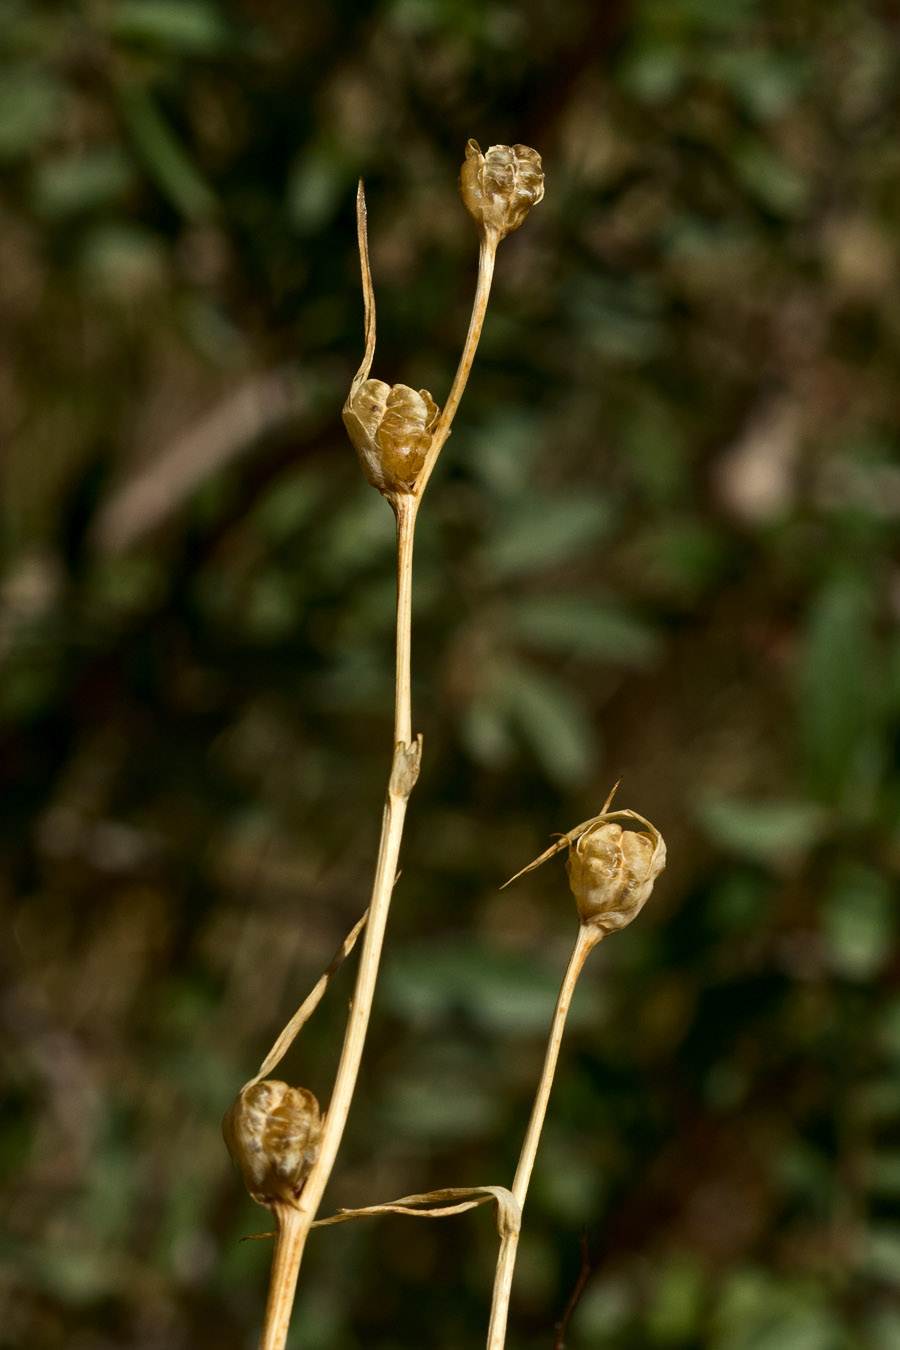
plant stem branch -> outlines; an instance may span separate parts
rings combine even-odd
[[[480,245],[477,284],[469,326],[462,353],[452,385],[433,436],[423,467],[418,476],[415,486],[415,494],[419,499],[424,492],[439,454],[449,435],[451,426],[471,371],[483,326],[488,304],[496,259],[497,239],[489,235],[483,238]]]
[[[520,1208],[524,1206],[560,1052],[565,1024],[576,983],[589,953],[599,940],[598,931],[581,924],[561,986],[555,1009],[540,1079],[512,1187],[512,1193]],[[487,1343],[487,1350],[503,1350],[519,1233],[510,1231],[502,1235],[498,1254]]]
[[[284,1350],[297,1279],[308,1232],[316,1216],[337,1155],[358,1076],[373,1000],[390,902],[395,881],[408,800],[418,776],[422,738],[412,741],[410,669],[412,553],[418,501],[409,494],[396,498],[398,577],[396,645],[396,694],[393,761],[385,803],[377,863],[353,999],[332,1095],[323,1124],[318,1156],[295,1206],[276,1206],[277,1233],[268,1302],[259,1350]]]

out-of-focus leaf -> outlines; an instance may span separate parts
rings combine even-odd
[[[598,1346],[621,1330],[632,1317],[633,1292],[626,1279],[614,1276],[601,1277],[590,1280],[572,1319],[573,1332],[579,1336],[578,1345]]]
[[[699,822],[712,841],[725,851],[752,861],[779,867],[797,862],[823,835],[827,821],[826,813],[814,803],[788,799],[760,802],[706,796],[696,809]]]
[[[885,877],[864,864],[849,864],[839,871],[825,901],[823,916],[823,933],[830,964],[837,972],[850,978],[862,980],[870,978],[883,969],[893,955],[897,915],[897,901]]]
[[[462,710],[460,725],[460,734],[464,745],[475,760],[496,770],[508,763],[514,753],[514,743],[508,723],[506,702],[502,692],[495,684],[488,683],[485,687],[478,689]]]
[[[320,475],[306,471],[279,480],[261,501],[253,512],[252,520],[267,543],[276,544],[293,539],[313,519],[322,500],[325,485]]]
[[[64,92],[59,83],[48,74],[5,64],[0,70],[0,160],[10,160],[32,154],[51,137],[57,127],[63,106]]]
[[[781,1281],[759,1271],[748,1270],[739,1272],[726,1283],[720,1303],[714,1314],[714,1333],[708,1344],[716,1350],[772,1350],[776,1346],[781,1350],[845,1350],[846,1343],[838,1320],[829,1304],[824,1287],[812,1281],[807,1283]]]
[[[663,522],[652,533],[646,544],[654,581],[660,590],[691,601],[706,589],[719,582],[728,560],[725,541],[722,535],[704,522],[682,518],[672,522]]]
[[[482,1137],[495,1128],[499,1113],[499,1101],[490,1086],[458,1066],[430,1062],[420,1068],[416,1075],[400,1075],[384,1084],[384,1089],[373,1111],[383,1129],[404,1140],[420,1139],[433,1143]]]
[[[311,232],[322,228],[333,216],[346,191],[351,176],[333,148],[326,145],[314,145],[304,150],[290,172],[286,190],[286,207],[291,222],[300,233]]]
[[[688,77],[689,71],[684,50],[674,43],[656,42],[649,40],[635,45],[622,63],[620,77],[623,86],[641,102],[651,105],[662,103],[676,96]]]
[[[863,1270],[871,1277],[890,1285],[895,1289],[900,1289],[900,1226],[883,1223],[875,1223],[869,1229],[867,1246],[863,1259]]]
[[[810,608],[797,673],[798,720],[814,796],[833,803],[852,787],[859,766],[868,751],[876,708],[878,668],[871,635],[871,597],[862,579],[849,573],[840,573],[825,584]]]
[[[766,121],[783,115],[799,96],[808,80],[808,65],[794,54],[787,57],[770,48],[743,46],[739,48],[710,53],[707,70],[711,78],[721,80],[732,92],[747,111],[761,120]]]
[[[73,155],[47,161],[35,173],[33,187],[35,207],[43,216],[59,218],[121,203],[137,182],[134,166],[120,147],[111,145],[88,149]]]
[[[216,5],[198,0],[121,0],[112,10],[112,31],[114,36],[122,40],[157,46],[168,52],[198,56],[208,56],[218,53],[230,43],[233,35],[224,16]]]
[[[696,1338],[705,1297],[703,1270],[698,1263],[685,1260],[672,1260],[659,1267],[647,1320],[647,1329],[652,1343],[656,1345],[682,1345]]]
[[[562,682],[524,666],[517,665],[508,671],[505,684],[505,698],[511,723],[515,726],[550,779],[564,787],[583,782],[596,765],[597,749],[596,737],[590,715],[580,695]]]
[[[411,948],[389,962],[384,972],[382,988],[387,1005],[397,1014],[424,1027],[439,1025],[461,1012],[486,1031],[501,1036],[534,1036],[548,1029],[562,973],[549,969],[544,961],[477,943],[456,944],[444,941],[439,947],[431,944]],[[573,1003],[567,1024],[572,1031],[597,1025],[603,1014],[602,997],[597,987],[585,982]],[[563,877],[560,897],[562,905],[568,905],[568,891]]]
[[[458,444],[450,444],[449,453],[464,463],[473,476],[487,484],[499,495],[516,498],[521,495],[522,484],[532,469],[539,447],[543,426],[531,410],[509,407],[493,412],[482,425],[472,428]]]
[[[880,1151],[870,1155],[866,1162],[865,1179],[867,1191],[877,1196],[895,1200],[900,1198],[900,1151]]]
[[[612,361],[630,363],[646,360],[657,353],[664,338],[664,330],[660,317],[660,300],[652,284],[642,284],[633,278],[626,282],[598,277],[586,282],[583,277],[580,285],[569,301],[574,322],[584,333],[585,341],[601,356]]]
[[[734,157],[734,164],[744,185],[766,209],[789,218],[801,213],[809,201],[810,187],[807,181],[781,158],[760,141],[755,140],[747,143]]]
[[[900,1343],[900,1311],[892,1307],[873,1308],[867,1320],[867,1337],[865,1344],[868,1350],[895,1350]]]
[[[152,231],[121,222],[98,225],[83,240],[79,256],[79,268],[88,286],[97,293],[113,299],[127,302],[159,290],[166,277],[166,255],[161,241]]]
[[[889,1000],[883,1008],[877,1035],[877,1042],[880,1050],[892,1060],[900,1064],[900,998],[895,997]]]
[[[618,603],[574,595],[559,596],[531,596],[515,605],[511,612],[513,633],[525,644],[557,654],[602,658],[614,664],[639,667],[649,665],[659,653],[661,644],[657,633],[645,622]]]
[[[505,510],[485,548],[483,565],[488,575],[496,579],[525,575],[569,561],[598,543],[608,535],[611,523],[611,507],[605,498],[587,492],[580,494],[548,496],[544,499],[528,498]]]
[[[148,172],[164,195],[187,219],[196,222],[209,218],[218,208],[214,194],[181,142],[163,117],[149,92],[135,84],[120,87],[119,94],[120,106],[134,145]]]

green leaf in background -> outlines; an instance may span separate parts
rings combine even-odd
[[[597,741],[589,711],[581,696],[563,682],[522,665],[516,665],[507,672],[504,695],[510,721],[529,747],[543,770],[553,782],[566,787],[584,782],[596,766]]]
[[[724,851],[749,860],[778,868],[799,862],[803,856],[823,835],[827,821],[826,813],[815,804],[798,800],[787,799],[762,802],[721,797],[717,798],[706,796],[701,800],[696,812],[699,822],[711,841]]]
[[[513,606],[511,612],[513,635],[525,644],[557,655],[599,658],[616,665],[643,667],[650,665],[660,653],[662,643],[653,628],[624,606],[613,601],[576,595],[542,596],[526,597]]]
[[[878,974],[893,957],[897,926],[898,900],[886,878],[873,869],[861,863],[847,862],[839,869],[825,900],[822,919],[824,937],[829,963],[836,972],[851,979],[866,980]]]
[[[882,1053],[900,1066],[900,998],[895,997],[886,1003],[881,1014],[881,1019],[877,1036],[877,1044]]]
[[[661,318],[661,301],[654,284],[633,277],[627,280],[610,277],[593,276],[584,280],[568,299],[574,323],[584,332],[584,340],[599,357],[612,362],[630,364],[648,360],[658,353],[665,336]]]
[[[823,1286],[813,1282],[786,1282],[759,1270],[748,1269],[736,1273],[725,1285],[722,1296],[714,1314],[714,1334],[708,1343],[712,1350],[838,1350],[850,1350]]]
[[[62,218],[97,209],[120,205],[138,182],[133,163],[124,150],[118,145],[92,147],[71,155],[50,160],[38,167],[33,180],[34,207],[40,214],[49,218]]]
[[[514,499],[521,495],[523,479],[532,471],[543,433],[543,423],[537,420],[531,409],[509,407],[491,412],[484,424],[468,429],[458,444],[450,443],[447,453],[464,463],[470,473],[493,489],[498,495]]]
[[[305,148],[290,171],[286,189],[286,209],[291,222],[299,233],[310,233],[322,228],[332,218],[346,194],[352,175],[331,146],[314,144]]]
[[[120,89],[119,96],[121,110],[136,151],[142,159],[148,173],[163,194],[184,217],[194,222],[205,220],[217,210],[217,202],[214,194],[188,153],[159,110],[149,91],[135,84]]]
[[[867,1246],[863,1259],[863,1270],[871,1277],[892,1287],[895,1291],[900,1289],[900,1224],[876,1223],[869,1228]]]
[[[868,1319],[868,1338],[865,1343],[867,1350],[895,1350],[900,1344],[900,1310],[891,1307],[873,1308]]]
[[[743,47],[710,53],[706,67],[707,73],[711,78],[720,80],[732,93],[746,111],[761,121],[768,121],[784,115],[803,92],[808,80],[808,66],[794,55],[786,57],[771,49],[765,48]]]
[[[747,189],[763,207],[781,216],[789,218],[799,215],[806,207],[810,197],[809,185],[806,180],[771,149],[758,139],[747,142],[734,156],[733,162],[739,178]]]
[[[65,89],[48,73],[3,65],[0,69],[0,161],[7,161],[33,154],[54,134],[63,107]]]
[[[703,1265],[696,1261],[675,1258],[659,1268],[647,1317],[647,1331],[652,1344],[664,1346],[671,1345],[681,1346],[696,1339],[706,1296]]]
[[[574,559],[607,537],[611,526],[612,510],[606,499],[590,492],[577,494],[548,496],[544,499],[528,498],[506,508],[484,550],[484,567],[488,575],[495,579],[526,575]]]
[[[112,9],[112,34],[120,40],[153,45],[167,52],[196,56],[210,56],[221,52],[233,39],[232,30],[217,5],[196,0],[124,0]]]
[[[860,767],[868,753],[876,716],[878,668],[872,635],[871,597],[862,577],[842,571],[827,581],[811,603],[797,669],[797,711],[799,728],[813,794],[818,800],[837,802],[852,789]]]
[[[99,224],[85,233],[78,255],[79,271],[92,291],[113,300],[127,302],[144,295],[159,294],[167,279],[167,260],[163,242],[153,231],[136,226],[125,220]]]
[[[870,1155],[866,1162],[865,1171],[866,1190],[872,1195],[894,1201],[900,1199],[900,1151],[879,1151]]]
[[[421,1026],[434,1026],[451,1019],[455,1011],[461,1011],[486,1032],[500,1036],[532,1036],[542,1034],[549,1025],[562,973],[537,958],[480,943],[445,941],[440,944],[420,944],[391,959],[384,972],[382,990],[386,1004],[396,1015]],[[597,986],[586,982],[579,986],[567,1024],[572,1031],[598,1025],[604,1014],[603,997]],[[562,878],[561,903],[566,904],[567,889]]]

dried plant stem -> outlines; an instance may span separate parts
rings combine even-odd
[[[315,1218],[340,1145],[358,1075],[373,1000],[384,935],[396,875],[407,804],[418,774],[422,738],[412,741],[410,671],[412,558],[417,502],[409,495],[396,501],[398,570],[394,749],[375,874],[354,994],[332,1095],[324,1121],[318,1156],[295,1206],[274,1206],[277,1229],[268,1301],[259,1350],[284,1350],[292,1305],[306,1238]]]
[[[469,326],[462,353],[452,385],[432,439],[426,458],[415,484],[415,494],[419,499],[424,492],[439,454],[450,433],[450,428],[471,371],[483,326],[489,299],[495,265],[498,240],[489,234],[480,244],[477,284]]]
[[[560,1051],[565,1024],[575,987],[587,956],[599,939],[598,931],[581,924],[563,980],[555,1009],[540,1079],[513,1184],[512,1193],[521,1210],[524,1204],[535,1160]],[[502,1235],[498,1254],[487,1343],[487,1350],[504,1350],[509,1303],[519,1235],[517,1230]]]

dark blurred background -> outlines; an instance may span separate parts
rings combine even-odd
[[[367,1060],[327,1207],[370,1203],[433,1186],[510,1182],[575,921],[561,861],[499,893],[499,883],[601,804],[610,786],[665,833],[671,862],[641,920],[594,954],[578,994],[527,1210],[510,1344],[548,1350],[588,1245],[591,1276],[566,1338],[571,1350],[710,1347],[714,1350],[896,1350],[900,1341],[900,964],[898,959],[900,360],[900,9],[895,0],[526,0],[406,0],[318,5],[287,0],[3,0],[0,34],[0,441],[2,445],[2,1028],[9,1050],[0,1135],[5,1198],[0,1345],[46,1350],[235,1350],[256,1345],[271,1244],[238,1240],[270,1226],[235,1177],[218,1134],[221,1115],[366,904],[391,741],[393,538],[389,507],[362,479],[338,414],[363,347],[353,194],[365,175],[379,320],[375,375],[446,396],[468,319],[478,249],[455,187],[466,141],[528,143],[544,154],[547,198],[501,249],[494,295],[473,377],[420,519],[414,641],[414,727],[425,735]],[[294,1350],[478,1346],[485,1331],[496,1237],[487,1209],[442,1223],[373,1219],[313,1235],[291,1336]],[[352,983],[351,959],[283,1069],[326,1101]]]

